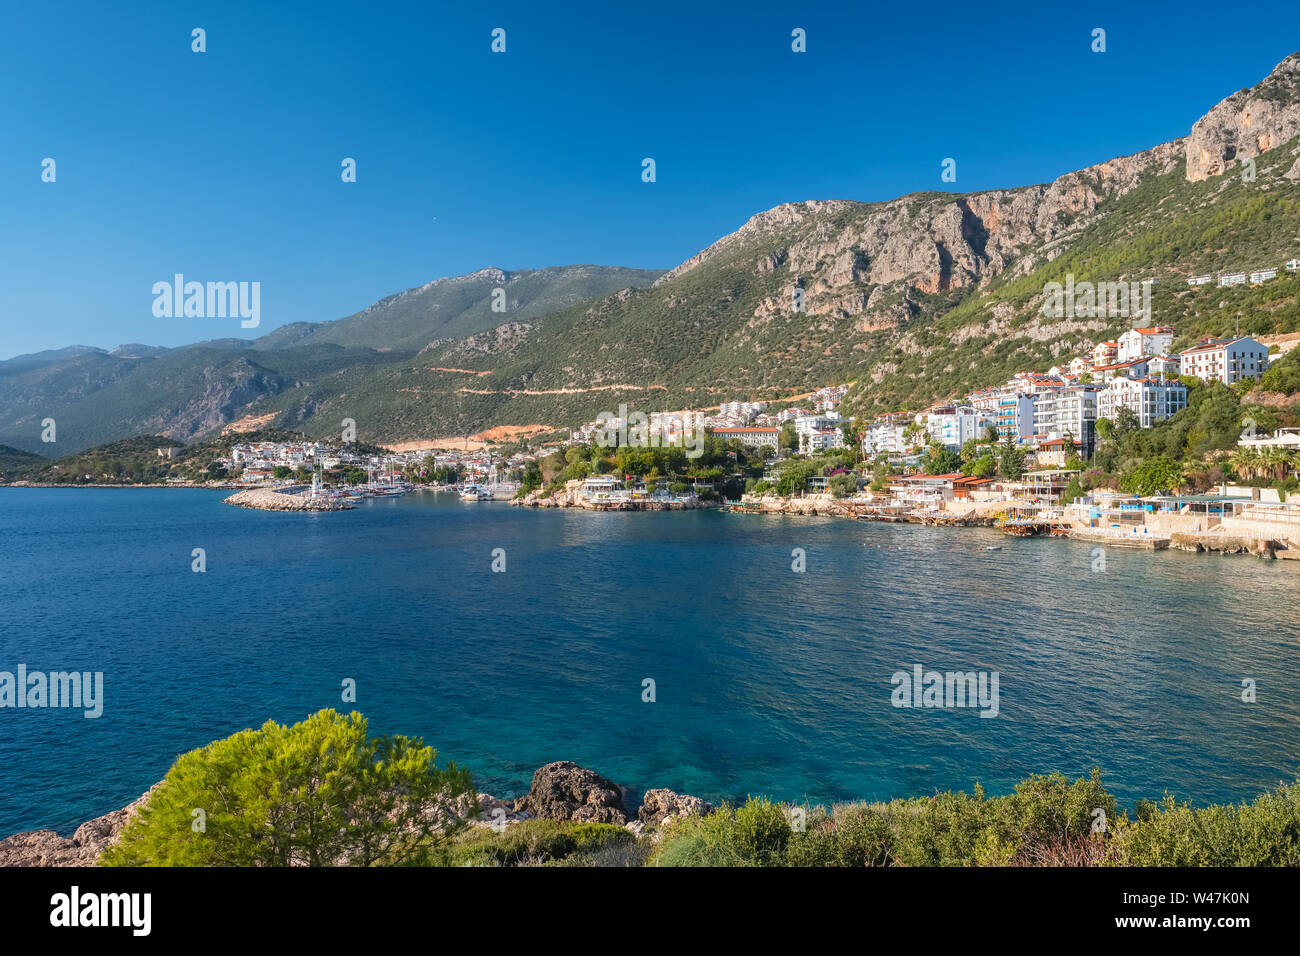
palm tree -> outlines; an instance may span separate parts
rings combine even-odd
[[[1289,452],[1281,448],[1269,448],[1261,455],[1261,465],[1272,473],[1272,477],[1276,480],[1282,480],[1290,463],[1291,457]]]
[[[1239,448],[1231,454],[1229,461],[1240,478],[1247,479],[1252,478],[1259,466],[1260,454],[1259,450],[1254,448]]]

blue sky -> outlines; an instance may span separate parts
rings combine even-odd
[[[336,319],[400,289],[491,265],[514,269],[583,262],[667,269],[776,203],[808,199],[880,200],[922,189],[974,190],[1047,181],[1064,172],[1176,138],[1219,99],[1258,80],[1300,44],[1277,5],[1074,4],[656,3],[645,4],[44,3],[7,5],[0,28],[0,357],[72,344],[180,344],[208,338],[261,334],[285,322]],[[178,272],[198,281],[260,281],[262,322],[254,334],[233,320],[153,317],[151,286]],[[340,182],[342,158],[357,159],[358,182]],[[1092,28],[1107,29],[1107,53],[1090,52]],[[190,52],[193,27],[207,30],[207,53]],[[940,162],[957,159],[957,183],[940,182]],[[807,30],[807,53],[790,52],[794,27]],[[492,54],[490,32],[506,29],[507,53]],[[39,179],[44,157],[57,161],[57,183]],[[657,183],[641,182],[642,158],[657,162]]]

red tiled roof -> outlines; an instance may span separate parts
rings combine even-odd
[[[1219,350],[1240,341],[1240,339],[1225,340],[1212,340],[1182,351],[1179,355],[1185,355],[1190,353]]]

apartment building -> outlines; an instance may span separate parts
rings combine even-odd
[[[949,405],[932,407],[924,415],[924,426],[932,440],[951,450],[959,450],[966,441],[983,437],[988,425],[996,423],[996,416],[990,411],[978,409],[971,405]]]
[[[1113,341],[1099,342],[1094,346],[1091,354],[1093,368],[1111,365],[1118,361],[1118,343]]]
[[[1034,406],[1035,434],[1039,441],[1055,439],[1068,439],[1079,446],[1085,456],[1091,456],[1095,443],[1095,424],[1098,413],[1098,396],[1103,390],[1101,386],[1074,384],[1038,396]]]
[[[1166,353],[1172,346],[1174,338],[1174,329],[1170,326],[1154,326],[1156,327],[1130,329],[1118,338],[1118,361],[1122,362]]]
[[[736,439],[745,445],[756,447],[766,445],[775,449],[778,445],[781,429],[776,427],[754,427],[730,426],[716,428],[712,430],[713,435],[724,440]]]
[[[1145,377],[1148,373],[1148,360],[1138,358],[1093,368],[1093,378],[1095,382],[1105,383],[1117,378],[1123,377],[1132,378]]]
[[[1140,427],[1147,428],[1169,417],[1187,406],[1187,388],[1180,381],[1152,378],[1138,379],[1115,379],[1098,396],[1097,415],[1114,421],[1120,407],[1128,408],[1136,414]]]
[[[1231,339],[1206,340],[1195,346],[1180,353],[1180,374],[1194,376],[1206,381],[1219,381],[1229,386],[1244,378],[1259,378],[1268,367],[1268,348],[1249,336]]]
[[[1036,395],[1031,393],[1007,393],[999,397],[996,409],[996,422],[1000,439],[1019,444],[1035,435],[1034,412]]]

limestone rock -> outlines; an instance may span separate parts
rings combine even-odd
[[[567,760],[546,764],[535,772],[528,795],[514,802],[515,812],[525,811],[541,818],[564,821],[609,823],[623,826],[627,821],[623,799],[623,788],[603,776]]]
[[[1286,57],[1258,86],[1239,91],[1226,98],[1195,123],[1186,142],[1186,177],[1189,182],[1201,181],[1233,169],[1245,160],[1254,158],[1300,134],[1300,52]]]
[[[700,798],[689,795],[680,795],[670,790],[661,788],[647,791],[644,795],[642,805],[638,812],[638,819],[647,827],[659,826],[669,819],[689,816],[706,815],[714,811],[714,807]]]
[[[138,799],[124,808],[116,810],[82,824],[69,839],[51,830],[28,831],[0,840],[0,866],[14,867],[33,866],[58,867],[93,866],[101,853],[109,846],[117,842],[123,828],[157,786],[156,785]]]

